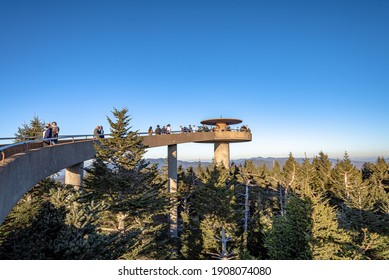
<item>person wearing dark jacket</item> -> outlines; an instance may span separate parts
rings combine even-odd
[[[99,132],[100,130],[99,135],[100,138],[104,138],[105,137],[104,132],[103,126],[99,126]]]
[[[155,134],[159,135],[163,132],[162,131],[159,125],[157,125],[157,127],[155,131]]]
[[[44,138],[43,142],[43,146],[49,146],[51,141],[52,140],[48,140],[46,139],[52,138],[52,129],[50,123],[48,123],[45,127],[45,129],[43,133],[43,138]]]
[[[54,138],[58,138],[60,129],[58,128],[60,127],[58,127],[56,122],[52,122],[52,137]],[[58,139],[54,139],[53,141],[52,139],[52,144],[56,144],[58,143]]]

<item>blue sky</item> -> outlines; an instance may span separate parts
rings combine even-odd
[[[113,108],[127,107],[132,117],[132,125],[135,130],[146,131],[148,127],[170,123],[176,130],[181,125],[197,124],[204,119],[223,116],[242,119],[253,131],[253,142],[231,145],[231,158],[262,156],[287,156],[290,151],[296,156],[314,156],[321,150],[333,157],[341,157],[346,149],[352,157],[389,156],[389,112],[389,1],[244,1],[151,1],[146,0],[108,1],[33,1],[5,0],[0,2],[0,137],[12,136],[20,125],[31,120],[35,114],[45,121],[57,121],[63,134],[89,134],[98,123],[108,128],[106,115],[110,116]],[[187,160],[211,159],[213,152],[212,144],[186,144],[179,147],[179,158]],[[148,151],[148,157],[166,157],[166,148],[159,148]]]

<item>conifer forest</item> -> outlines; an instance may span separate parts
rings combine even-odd
[[[95,144],[96,158],[88,168],[83,187],[75,188],[47,178],[35,186],[19,201],[0,228],[0,259],[113,259],[200,260],[221,259],[244,260],[389,260],[389,163],[381,156],[373,163],[365,163],[361,169],[354,167],[347,153],[333,165],[323,151],[312,159],[297,162],[291,153],[283,166],[276,162],[271,169],[264,165],[258,166],[249,161],[239,166],[232,164],[229,170],[217,164],[205,167],[200,164],[195,168],[178,168],[178,190],[174,197],[167,192],[167,170],[151,164],[144,159],[146,149],[137,133],[131,130],[130,119],[127,109],[114,109],[112,118],[107,117],[112,137],[103,139]],[[178,211],[178,238],[169,237],[168,214],[172,203],[176,203]],[[16,135],[39,134],[44,123],[36,116],[29,124],[19,128]]]

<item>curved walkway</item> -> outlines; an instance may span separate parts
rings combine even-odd
[[[8,155],[3,164],[0,164],[0,225],[8,214],[23,195],[31,189],[35,184],[53,174],[63,169],[74,166],[87,160],[94,158],[95,152],[93,144],[96,140],[90,140],[62,141],[55,145],[46,147],[42,147],[42,143],[37,143],[31,144],[27,152],[22,146],[17,146],[11,155]],[[251,141],[251,133],[245,132],[240,132],[230,131],[228,132],[203,132],[142,136],[144,144],[150,148],[194,142],[199,143],[232,142],[238,142]]]

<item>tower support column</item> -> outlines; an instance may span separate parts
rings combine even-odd
[[[214,147],[214,154],[215,162],[219,164],[223,164],[226,169],[229,169],[230,167],[230,154],[229,143],[227,142],[215,142]]]
[[[177,191],[177,145],[168,145],[168,193],[174,196]],[[178,218],[177,203],[177,199],[172,197],[170,199],[170,212],[168,217],[169,229],[169,236],[172,238],[178,238],[177,222]]]
[[[66,168],[65,175],[65,184],[73,185],[76,189],[77,188],[81,187],[83,183],[84,163],[85,162],[81,162],[77,164]]]

